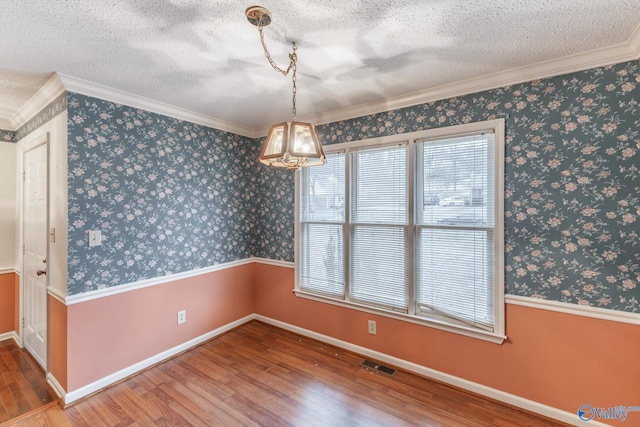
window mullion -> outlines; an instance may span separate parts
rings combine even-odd
[[[351,301],[351,282],[350,278],[351,274],[351,196],[352,181],[351,158],[351,150],[346,148],[344,157],[345,165],[345,183],[344,181],[345,189],[345,215],[343,229],[343,236],[344,260],[343,269],[345,288],[345,292],[344,301]]]
[[[300,281],[301,261],[302,263],[301,254],[301,222],[300,218],[301,202],[302,184],[301,171],[296,171],[294,177],[294,252],[294,266],[296,273],[294,276],[294,286],[297,290],[301,285]]]
[[[415,169],[415,140],[409,140],[407,147],[407,183],[408,207],[407,238],[407,255],[408,263],[407,270],[408,314],[413,315],[416,313],[415,278],[415,241],[414,237],[415,233],[415,201],[416,189],[415,180],[416,176]]]

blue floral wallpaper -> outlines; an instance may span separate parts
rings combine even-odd
[[[68,291],[70,295],[250,257],[256,228],[254,202],[257,186],[254,178],[259,141],[153,113],[73,93],[68,93],[68,200],[69,228]],[[88,248],[87,230],[102,230],[102,246]]]
[[[294,257],[294,181],[295,173],[286,169],[269,167],[256,162],[257,179],[256,218],[257,232],[253,255],[258,257],[292,262]],[[255,155],[254,159],[258,158],[260,150],[258,149]],[[258,144],[262,143],[264,139],[260,139]]]
[[[634,61],[550,78],[320,126],[317,131],[325,145],[497,118],[506,118],[505,212],[506,292],[511,294],[631,312],[640,312],[640,90],[639,61]],[[261,223],[260,233],[268,236],[269,242],[259,245],[257,256],[293,261],[293,249],[287,243],[294,227],[293,204],[280,202],[293,199],[294,183],[284,172],[267,176],[261,172],[261,183],[273,182],[270,188],[277,201],[267,198],[261,202],[264,209],[278,214],[272,216],[277,225]]]
[[[506,293],[638,313],[640,310],[640,62],[634,61],[531,82],[334,123],[317,126],[324,145],[503,117],[506,121],[505,216]],[[70,93],[68,97],[69,146],[69,295],[253,256],[293,262],[294,204],[294,174],[286,170],[268,168],[256,162],[262,140],[251,139],[113,103]],[[104,246],[87,248],[86,230],[99,229],[103,231]]]
[[[0,130],[0,142],[6,142],[13,143],[17,142],[15,138],[15,132],[7,130],[1,129]]]

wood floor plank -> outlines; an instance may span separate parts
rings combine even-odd
[[[0,422],[11,418],[20,414],[20,410],[12,392],[11,384],[12,380],[8,374],[3,374],[0,378],[0,403],[1,401],[0,409],[2,412],[0,418]],[[3,370],[7,368],[2,367]]]
[[[15,394],[19,391],[15,377],[16,374],[19,374],[18,368],[15,364],[11,354],[11,348],[7,346],[8,342],[3,342],[0,351],[0,399],[2,402],[3,415],[0,419],[0,421],[8,419],[21,413],[28,412],[25,410],[21,412],[18,400],[20,397]]]
[[[95,424],[100,422],[97,413],[95,413],[91,407],[88,407],[83,410],[82,414],[74,407],[70,407],[64,412],[68,417],[69,421],[73,423],[74,426],[79,427],[92,427],[91,421]]]
[[[130,414],[136,413],[135,422],[141,425],[153,425],[154,421],[153,414],[149,414],[149,408],[144,401],[137,401],[136,397],[137,393],[115,393],[112,395],[115,403],[120,406],[125,413]]]
[[[367,426],[443,426],[506,427],[511,426],[558,427],[564,424],[522,411],[472,393],[402,371],[390,377],[360,366],[362,356],[256,321],[252,321],[165,362],[159,364],[63,410],[59,407],[51,408],[29,419],[15,423],[16,427],[36,425],[113,426],[127,425],[154,426],[228,426]]]
[[[147,391],[140,396],[142,400],[142,408],[154,415],[154,424],[157,425],[182,426],[188,426],[189,424],[175,413],[170,407],[160,399],[151,391]]]
[[[88,420],[89,425],[112,426],[129,426],[134,424],[135,420],[139,415],[138,413],[132,414],[127,413],[113,398],[114,390],[112,388],[96,396],[97,399],[90,400],[89,402],[93,410],[97,417],[92,417],[90,421]],[[82,412],[79,413],[84,416]]]
[[[26,419],[19,419],[15,421],[11,420],[4,423],[0,424],[3,427],[23,426],[26,427],[77,427],[77,424],[73,423],[59,405],[41,412],[35,414]]]
[[[196,383],[190,382],[187,386],[190,390],[202,396],[207,402],[207,406],[218,416],[222,419],[222,425],[252,425],[253,422],[245,413],[244,407],[240,404],[231,396],[225,394],[221,394],[207,383]]]
[[[27,351],[20,348],[12,339],[0,342],[0,423],[32,411],[57,400],[57,396],[46,380],[44,371]]]

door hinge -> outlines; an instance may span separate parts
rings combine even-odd
[[[22,328],[24,331],[25,325],[25,319],[23,316],[22,321]]]
[[[25,255],[26,253],[26,247],[24,244],[22,247],[22,254]]]
[[[23,177],[23,182],[26,182],[26,171],[23,170],[23,175],[22,173]]]

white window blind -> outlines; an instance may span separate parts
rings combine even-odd
[[[424,311],[452,318],[489,330],[493,330],[493,299],[494,291],[490,263],[493,250],[491,233],[486,231],[464,230],[443,230],[424,228],[419,228],[417,240],[418,251],[417,272],[417,297],[419,308]]]
[[[407,145],[357,150],[351,152],[352,199],[351,214],[353,223],[358,223],[381,224],[379,223],[406,225],[408,216],[407,160]]]
[[[491,122],[457,126],[449,132],[435,130],[416,133],[409,139],[402,136],[325,147],[327,162],[326,166],[303,169],[299,174],[298,187],[297,258],[296,289],[303,296],[311,295],[357,308],[361,306],[454,331],[486,339],[489,333],[495,343],[504,337],[502,200],[496,197],[502,190],[503,137],[504,121],[496,120]]]
[[[407,312],[408,306],[406,244],[407,239],[408,199],[407,176],[407,145],[362,149],[351,151],[351,181],[352,187],[351,206],[350,296],[352,301],[371,304],[397,311]]]
[[[494,216],[494,186],[495,138],[493,134],[483,134],[432,141],[420,141],[416,143],[418,178],[415,192],[422,201],[417,210],[416,267],[416,301],[420,312],[444,316],[488,330],[493,330],[494,318],[493,236]]]
[[[368,303],[396,311],[407,312],[408,306],[406,251],[406,227],[380,226],[353,226],[352,237],[351,274],[351,299],[356,302]]]
[[[302,168],[300,199],[300,262],[299,285],[301,289],[332,297],[343,298],[345,294],[344,277],[344,239],[345,199],[345,155],[341,153],[326,155],[326,164],[321,167]]]

